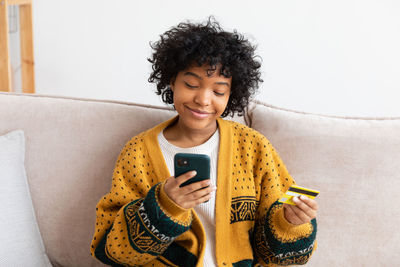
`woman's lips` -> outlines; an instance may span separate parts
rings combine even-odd
[[[191,113],[194,117],[199,118],[201,119],[206,118],[212,114],[212,113],[207,112],[195,109],[192,109],[186,106],[186,107]]]

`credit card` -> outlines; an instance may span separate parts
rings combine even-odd
[[[303,187],[296,185],[292,185],[288,190],[278,201],[282,203],[285,203],[291,205],[296,205],[293,201],[293,197],[298,196],[296,197],[301,197],[299,196],[303,195],[311,199],[314,199],[320,192],[316,190]]]

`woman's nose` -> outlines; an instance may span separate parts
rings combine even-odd
[[[196,95],[194,101],[198,104],[204,106],[209,106],[211,103],[211,98],[212,96],[210,90],[209,90],[201,89],[203,90],[199,90]]]

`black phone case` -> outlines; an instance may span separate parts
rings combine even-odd
[[[198,174],[187,181],[181,184],[180,187],[181,187],[200,181],[205,180],[210,178],[210,159],[208,155],[202,154],[181,153],[177,153],[174,157],[174,176],[177,177],[187,172],[195,170]]]

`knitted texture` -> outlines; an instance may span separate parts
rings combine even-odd
[[[298,226],[290,224],[284,217],[282,204],[276,202],[294,182],[278,154],[265,136],[246,126],[235,122],[218,119],[220,138],[217,173],[215,251],[218,266],[249,266],[259,264],[265,266],[296,264],[305,264],[316,247],[316,221]],[[163,190],[163,184],[170,175],[157,141],[157,135],[178,118],[175,117],[129,140],[118,157],[114,173],[110,192],[101,199],[96,208],[97,217],[94,235],[91,246],[91,252],[94,257],[107,264],[126,266],[202,266],[205,246],[205,231],[194,209],[184,209],[173,202]]]

